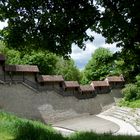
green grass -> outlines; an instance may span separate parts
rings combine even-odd
[[[1,112],[0,113],[0,140],[52,140],[57,140],[64,139],[61,134],[57,133],[51,126],[44,125],[43,123],[35,121],[28,120],[19,118],[13,115],[7,113]]]
[[[140,138],[140,136],[114,136],[111,134],[98,134],[91,132],[81,132],[75,133],[69,136],[70,137],[65,137],[55,131],[52,127],[36,121],[26,120],[28,119],[22,119],[8,113],[2,112],[0,112],[0,140],[139,140]]]
[[[140,108],[140,99],[138,100],[130,101],[126,101],[123,99],[119,102],[119,106],[124,106],[132,108]]]
[[[73,135],[71,135],[70,140],[139,140],[140,138],[140,136],[123,136],[125,135],[114,136],[110,134],[98,134],[91,132],[79,132],[81,133],[77,133]]]

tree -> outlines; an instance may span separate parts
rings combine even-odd
[[[71,44],[74,43],[78,44],[82,49],[84,46],[84,41],[88,40],[92,40],[93,38],[87,35],[86,30],[94,24],[95,20],[98,16],[98,12],[94,5],[93,6],[92,0],[80,0],[76,1],[66,0],[48,0],[50,1],[42,0],[27,0],[29,1],[21,0],[2,0],[0,3],[0,20],[3,21],[8,20],[8,27],[4,28],[1,33],[1,37],[5,42],[7,46],[22,50],[26,48],[32,48],[34,49],[43,48],[55,53],[59,54],[64,55],[71,53]]]
[[[40,51],[33,51],[33,52],[23,55],[22,62],[22,64],[37,65],[39,67],[40,73],[41,74],[45,74],[50,75],[55,74],[56,65],[58,60],[58,56],[55,55],[55,54],[45,51],[46,52]]]
[[[138,87],[134,84],[130,84],[126,85],[126,86],[122,91],[123,96],[124,94],[124,100],[129,101],[136,100],[137,99]]]
[[[134,79],[135,76],[140,73],[140,56],[139,58],[140,50],[140,11],[139,13],[140,1],[138,0],[119,0],[115,1],[111,0],[74,0],[76,1],[68,0],[51,0],[47,1],[43,0],[28,0],[28,2],[24,0],[0,0],[0,21],[8,20],[8,27],[4,28],[0,33],[1,39],[5,42],[7,46],[15,48],[20,50],[37,49],[39,48],[51,51],[64,56],[71,53],[71,44],[73,43],[77,44],[81,48],[85,48],[84,44],[88,39],[92,41],[94,36],[88,36],[85,31],[90,28],[94,31],[103,35],[106,39],[106,43],[116,43],[118,47],[122,47],[122,51],[121,56],[124,62],[123,68],[130,64],[131,64],[128,68],[129,73],[127,73],[127,77],[130,77],[130,80]]]
[[[137,75],[136,78],[136,82],[132,84],[128,84],[124,87],[126,88],[123,88],[122,93],[124,96],[124,100],[126,101],[139,100],[140,98],[140,75]]]
[[[113,63],[112,57],[113,55],[109,50],[109,49],[102,48],[98,48],[98,50],[97,48],[93,54],[92,53],[92,57],[89,61],[85,67],[83,76],[82,81],[83,84],[89,83],[90,81],[95,80],[101,80],[105,78],[106,76],[112,72],[114,68]]]
[[[58,74],[63,76],[65,80],[75,80],[80,81],[81,75],[80,76],[80,72],[78,69],[75,65],[74,61],[72,59],[68,59],[66,60],[62,57],[58,56],[55,54],[51,53],[47,51],[41,51],[41,50],[29,52],[20,52],[16,50],[7,48],[0,42],[0,53],[6,54],[5,55],[7,59],[6,62],[8,64],[23,64],[23,65],[27,64],[32,65],[36,65],[39,67],[40,73],[40,74],[53,75]]]
[[[80,72],[76,66],[75,65],[74,61],[72,59],[68,60],[66,60],[62,58],[60,59],[59,60],[56,66],[56,74],[61,75],[63,76],[65,80],[71,80],[78,81],[79,82],[81,77]]]
[[[138,88],[137,99],[140,99],[140,74],[136,76],[136,84]]]
[[[74,43],[78,44],[81,48],[84,46],[83,42],[89,39],[94,39],[87,35],[85,31],[89,28],[92,28],[92,30],[102,34],[106,38],[106,42],[111,43],[117,42],[117,46],[120,46],[130,50],[134,50],[137,55],[140,53],[139,43],[140,45],[140,12],[139,14],[140,1],[136,0],[119,0],[115,1],[111,0],[79,0],[75,1],[69,0],[51,0],[47,1],[43,0],[28,0],[28,2],[23,0],[2,0],[0,3],[0,21],[8,20],[8,27],[2,31],[2,37],[8,45],[13,47],[22,49],[25,47],[39,48],[38,47],[46,49],[63,55],[67,54],[71,52],[71,44]]]
[[[27,65],[25,64],[32,65],[37,65],[39,67],[40,73],[41,74],[55,74],[56,70],[54,69],[56,69],[56,65],[58,61],[60,58],[55,54],[45,51],[41,51],[41,50],[29,52],[28,53],[17,51],[19,50],[10,49],[6,47],[2,44],[2,46],[0,43],[0,53],[3,53],[6,57],[6,63],[9,64],[14,64],[19,65],[17,64]]]
[[[115,71],[113,71],[119,74],[123,74],[127,83],[131,83],[136,81],[135,80],[136,74],[137,76],[140,72],[140,59],[139,55],[136,55],[134,51],[127,50],[123,48],[121,52],[120,53],[116,53],[114,54],[115,64]]]
[[[138,49],[138,46],[136,45],[140,44],[140,37],[139,39],[140,33],[140,12],[139,14],[140,1],[138,0],[119,0],[115,1],[111,0],[96,0],[96,5],[100,6],[101,7],[105,9],[101,11],[100,12],[100,19],[98,23],[97,21],[97,24],[93,26],[93,30],[97,31],[97,32],[102,34],[106,39],[106,42],[111,43],[112,43],[116,42],[118,47],[119,46],[129,49]]]
[[[93,25],[92,30],[102,34],[106,39],[107,44],[108,43],[112,43],[116,42],[117,46],[122,48],[121,56],[124,62],[123,68],[127,66],[127,71],[125,71],[127,79],[131,81],[136,78],[135,77],[136,75],[140,73],[140,56],[139,58],[140,50],[140,11],[139,13],[140,1],[138,0],[119,0],[115,1],[111,0],[96,0],[96,5],[102,7],[102,10],[100,10],[100,20],[96,22],[97,23]]]
[[[22,54],[18,51],[13,49],[10,49],[6,48],[4,44],[2,43],[4,42],[0,42],[0,53],[4,54],[6,57],[7,58],[6,61],[7,64],[22,64],[21,55]]]

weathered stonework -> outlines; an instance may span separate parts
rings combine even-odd
[[[102,110],[107,109],[110,105],[115,103],[115,99],[120,97],[121,92],[118,90],[120,92],[113,93],[113,90],[111,93],[107,94],[100,94],[93,98],[83,100],[79,100],[76,98],[72,96],[66,97],[60,95],[55,91],[51,90],[53,91],[34,92],[36,91],[30,89],[22,84],[0,84],[0,109],[7,111],[26,118],[35,119],[45,121],[48,123],[52,123],[57,121],[79,116],[85,114],[97,114],[101,112]],[[118,94],[118,97],[113,96]]]

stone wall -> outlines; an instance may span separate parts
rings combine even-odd
[[[111,92],[110,94],[102,94],[90,99],[79,100],[73,96],[67,97],[62,96],[54,91],[48,91],[38,92],[30,89],[22,84],[0,84],[0,109],[2,109],[6,111],[15,113],[16,115],[32,119],[35,119],[45,121],[48,123],[52,123],[58,121],[74,117],[76,117],[80,116],[84,114],[97,114],[101,112],[102,110],[106,108],[112,104],[114,104],[115,98],[120,98],[121,96],[120,90],[116,91],[116,90]]]
[[[3,68],[0,64],[0,80],[4,81],[2,80],[4,80],[4,75]]]

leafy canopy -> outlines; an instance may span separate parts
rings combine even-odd
[[[139,13],[140,1],[138,0],[116,0],[118,1],[112,0],[96,0],[96,4],[101,7],[102,7],[102,10],[100,10],[100,20],[92,27],[93,31],[100,33],[106,38],[106,42],[108,43],[112,43],[116,42],[116,43],[118,47],[122,47],[121,55],[118,57],[121,57],[124,62],[122,69],[125,71],[124,74],[128,81],[134,81],[136,74],[137,76],[140,72],[140,56],[139,58],[140,50],[140,11]]]
[[[14,48],[14,49],[30,51],[30,49],[38,50],[38,49],[48,50],[55,53],[65,56],[69,55],[71,52],[71,44],[73,43],[77,44],[81,48],[85,48],[85,41],[89,40],[93,41],[93,36],[87,36],[86,30],[90,28],[94,31],[103,35],[106,39],[106,43],[116,43],[118,47],[122,47],[122,51],[120,57],[122,57],[121,61],[123,62],[122,69],[125,68],[124,74],[126,75],[127,79],[130,77],[130,81],[137,75],[140,73],[140,56],[139,58],[140,50],[140,11],[139,13],[140,1],[138,0],[78,0],[51,0],[47,1],[43,0],[0,0],[0,21],[5,21],[6,19],[8,23],[8,27],[4,28],[0,33],[0,37],[6,44],[6,46]]]
[[[90,26],[94,24],[98,14],[97,10],[94,6],[91,0],[80,0],[76,1],[66,0],[48,0],[50,1],[42,0],[2,0],[0,3],[0,21],[8,19],[8,27],[2,31],[2,37],[8,46],[18,49],[23,49],[27,47],[35,49],[39,48],[46,49],[53,52],[63,55],[71,53],[71,44],[74,43],[78,44],[82,49],[84,46],[84,41],[88,40],[92,40],[93,38],[87,35],[86,31]]]
[[[56,67],[57,67],[56,72],[56,74],[61,75],[63,75],[64,79],[67,80],[77,81],[80,82],[81,76],[79,69],[76,67],[74,61],[72,59],[68,60],[62,59],[62,58],[58,60]]]
[[[40,74],[53,75],[61,75],[63,76],[65,80],[75,80],[80,81],[80,72],[77,67],[76,67],[74,62],[72,59],[66,60],[62,57],[58,56],[57,55],[47,51],[41,51],[41,50],[29,52],[27,53],[21,52],[17,50],[11,49],[8,48],[3,45],[1,41],[0,44],[0,53],[6,54],[5,55],[7,59],[6,62],[8,64],[23,64],[36,65],[39,67],[40,73]]]
[[[93,80],[101,80],[105,78],[108,74],[110,74],[113,69],[113,62],[112,58],[113,54],[111,53],[109,49],[103,48],[98,48],[98,50],[97,48],[93,54],[92,53],[92,58],[90,59],[83,72],[83,76],[82,83],[84,84],[88,83]]]
[[[97,5],[103,8],[100,11],[100,20],[96,23],[98,24],[93,25],[93,30],[97,31],[97,32],[102,34],[106,39],[106,42],[111,43],[117,42],[117,46],[120,46],[129,49],[137,49],[137,45],[140,44],[140,37],[139,39],[140,33],[140,11],[139,13],[140,1],[138,0],[116,0],[118,1],[110,0],[96,0],[96,5]]]
[[[123,47],[127,49],[134,50],[138,54],[140,50],[138,46],[140,43],[140,11],[139,13],[140,1],[138,0],[120,0],[116,1],[110,0],[78,0],[74,1],[68,0],[51,0],[47,1],[43,0],[27,0],[29,1],[21,0],[1,0],[0,5],[0,21],[8,20],[8,27],[3,30],[1,36],[7,44],[9,46],[20,49],[24,49],[25,47],[34,48],[43,48],[63,55],[67,54],[71,52],[71,44],[74,43],[78,44],[80,48],[84,47],[84,41],[90,39],[90,40],[94,39],[86,34],[86,29],[90,28],[94,31],[100,33],[106,38],[106,42],[111,43],[117,42],[117,46]]]
[[[122,92],[124,96],[124,100],[127,101],[140,100],[140,75],[137,75],[136,78],[136,82],[132,84],[127,84],[123,90],[122,91]]]

